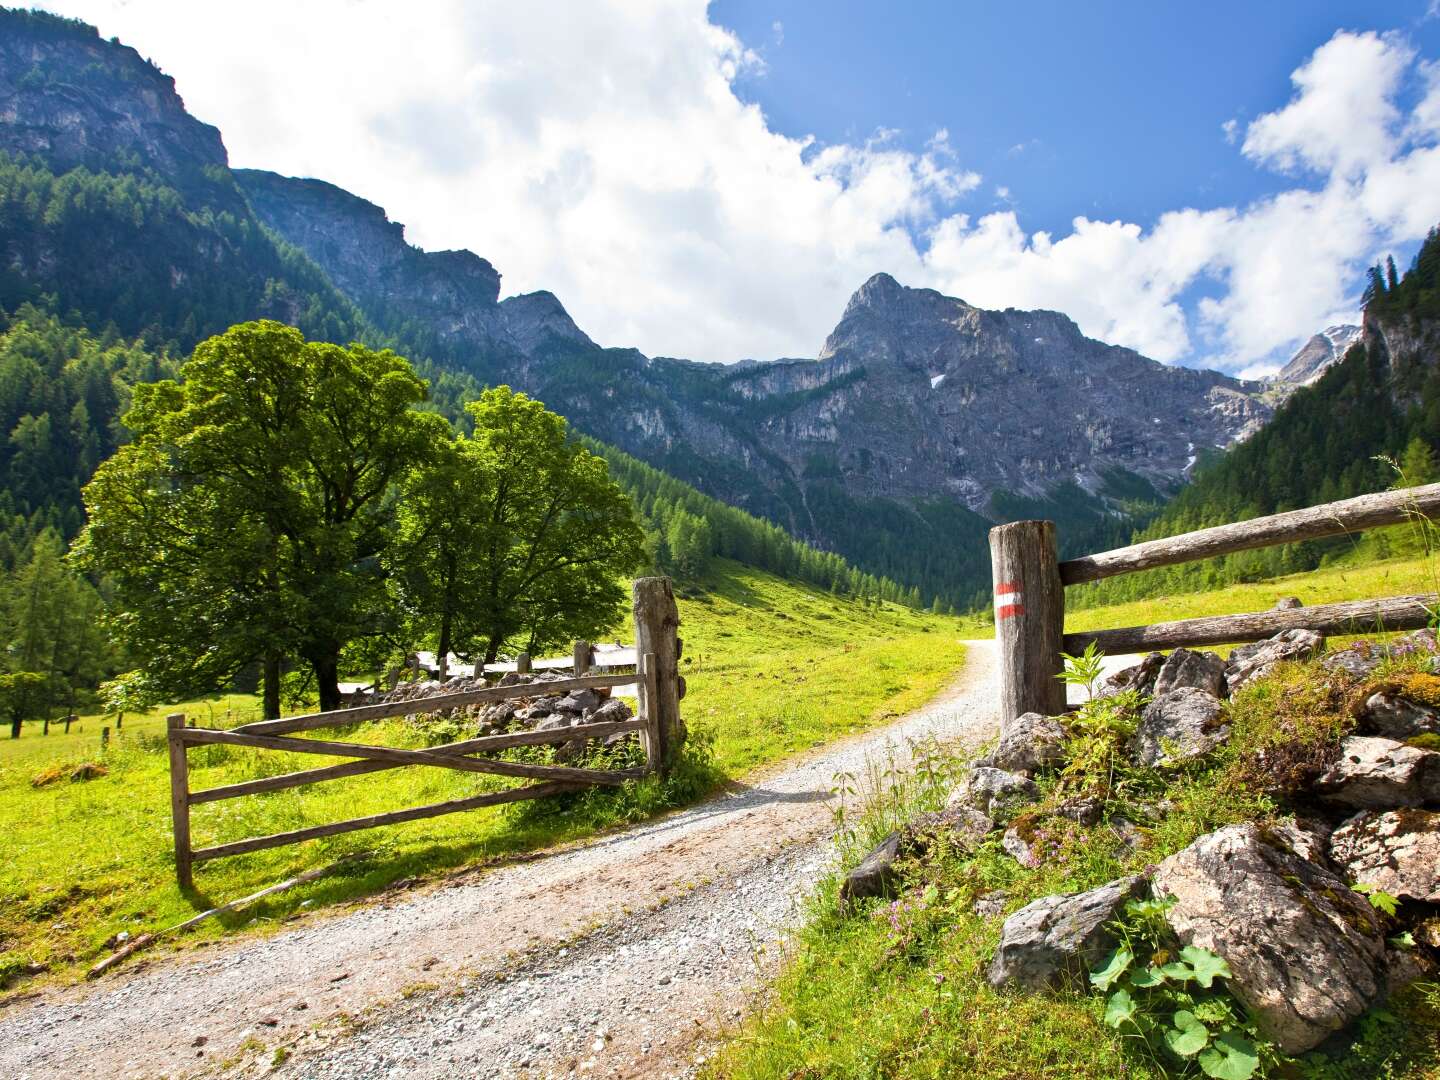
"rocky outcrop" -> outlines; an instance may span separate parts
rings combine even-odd
[[[1416,809],[1382,811],[1364,811],[1345,821],[1332,835],[1329,855],[1351,880],[1375,887],[1397,898],[1440,903],[1440,813]]]
[[[1225,679],[1226,661],[1213,652],[1196,652],[1182,647],[1173,651],[1165,660],[1158,672],[1151,692],[1158,698],[1180,689],[1197,689],[1217,698],[1225,694]]]
[[[1440,734],[1440,710],[1431,705],[1405,697],[1396,690],[1382,690],[1371,695],[1364,701],[1359,718],[1367,729],[1390,739],[1405,740],[1419,736]]]
[[[1174,900],[1165,917],[1183,944],[1200,946],[1218,954],[1231,967],[1230,989],[1253,1013],[1262,1031],[1289,1054],[1308,1051],[1382,999],[1386,986],[1384,939],[1372,907],[1333,872],[1305,859],[1252,824],[1229,826],[1205,837],[1159,864],[1153,879],[1154,894]]]
[[[1331,366],[1345,355],[1349,348],[1361,340],[1362,328],[1349,323],[1329,327],[1311,337],[1272,379],[1284,392],[1313,383]]]
[[[1280,663],[1312,659],[1324,648],[1325,638],[1311,630],[1294,629],[1282,632],[1264,641],[1238,647],[1232,650],[1225,673],[1227,688],[1233,694],[1250,683],[1266,676]]]
[[[1151,767],[1172,766],[1204,756],[1223,743],[1229,734],[1229,726],[1223,722],[1223,705],[1213,692],[1191,686],[1186,686],[1157,696],[1145,710],[1136,737],[1136,757],[1140,764]]]
[[[1058,767],[1064,760],[1064,733],[1058,718],[1032,712],[1017,717],[1004,727],[999,744],[986,760],[987,764],[1001,770],[1028,775],[1032,775],[1043,769]]]
[[[1062,984],[1068,978],[1082,978],[1088,969],[1096,967],[1115,946],[1116,938],[1107,925],[1121,910],[1125,902],[1142,893],[1143,879],[1134,875],[1079,894],[1051,895],[1035,901],[1010,916],[1003,925],[1000,943],[987,974],[992,986],[1037,990]]]
[[[957,798],[967,805],[998,821],[1005,821],[1025,805],[1039,798],[1039,790],[1033,781],[1022,775],[987,766],[981,766],[973,769]]]
[[[1339,759],[1315,781],[1313,789],[1322,799],[1339,805],[1363,809],[1412,807],[1440,801],[1440,752],[1419,749],[1390,739],[1368,736],[1350,736],[1342,740]]]

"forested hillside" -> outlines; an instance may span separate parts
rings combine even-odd
[[[1432,231],[1402,279],[1393,264],[1370,272],[1363,339],[1311,386],[1297,390],[1265,427],[1204,469],[1135,540],[1144,540],[1349,497],[1405,483],[1418,484],[1440,479],[1434,456],[1440,444],[1440,352],[1435,347],[1440,321],[1440,232]],[[1325,557],[1355,543],[1351,537],[1236,554],[1225,558],[1127,576],[1073,590],[1078,602],[1093,604],[1236,583],[1313,568]]]

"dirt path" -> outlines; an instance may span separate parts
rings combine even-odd
[[[280,1075],[320,1077],[565,1075],[574,1069],[602,1076],[676,1076],[692,1067],[705,1032],[739,1011],[747,989],[796,918],[796,904],[827,867],[833,823],[829,792],[837,771],[862,772],[865,760],[924,736],[978,741],[994,731],[994,643],[972,642],[964,672],[935,702],[888,727],[831,745],[753,784],[659,820],[413,893],[316,918],[276,935],[167,959],[87,989],[55,990],[0,1011],[0,1077],[173,1076],[235,1068],[247,1076],[269,1071],[280,1048]]]

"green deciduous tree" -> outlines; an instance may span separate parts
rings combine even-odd
[[[468,405],[474,435],[458,437],[434,470],[415,474],[402,499],[401,538],[391,556],[392,578],[413,618],[432,629],[441,655],[449,645],[479,651],[489,663],[508,642],[534,651],[598,633],[613,623],[625,596],[620,579],[643,563],[643,537],[628,496],[610,479],[605,462],[569,438],[565,421],[533,399],[501,385]]]
[[[338,706],[339,653],[349,641],[386,630],[390,609],[378,560],[390,540],[393,486],[450,435],[444,418],[415,410],[427,387],[406,361],[390,352],[305,341],[298,330],[273,321],[241,324],[200,344],[181,370],[183,382],[165,381],[136,389],[133,408],[124,416],[136,439],[101,466],[85,493],[90,521],[79,543],[80,557],[114,579],[121,635],[151,676],[171,692],[214,687],[257,660],[264,662],[267,716],[278,714],[278,680],[284,656],[302,657],[314,671],[322,710]]]

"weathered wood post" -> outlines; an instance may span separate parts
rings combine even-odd
[[[637,694],[639,701],[639,714],[645,725],[643,732],[647,771],[654,773],[661,770],[661,758],[660,754],[661,740],[658,724],[655,719],[654,710],[647,708],[647,703],[658,699],[658,689],[655,674],[657,664],[654,653],[638,655],[637,674]]]
[[[998,526],[990,531],[997,649],[1000,653],[1000,717],[1002,730],[1019,715],[1031,711],[1051,715],[1062,713],[1067,705],[1064,684],[1057,678],[1063,667],[1061,656],[1064,615],[1064,593],[1059,572],[1055,524],[1050,521],[1021,521]]]
[[[188,889],[193,887],[189,809],[188,766],[184,736],[186,719],[184,713],[174,713],[166,717],[170,772],[172,822],[177,878],[182,888]]]
[[[679,715],[680,683],[678,668],[681,645],[678,637],[679,617],[670,580],[664,577],[637,578],[633,585],[633,607],[637,658],[648,658],[653,655],[653,667],[640,682],[640,709],[649,729],[657,733],[659,745],[657,751],[658,767],[663,775],[674,764],[684,739],[684,727]],[[653,694],[644,688],[653,684]]]
[[[590,643],[583,640],[575,640],[573,647],[573,670],[576,677],[584,676],[589,671],[592,652]]]
[[[516,659],[516,672],[520,674],[527,674],[531,672],[531,655],[527,652],[521,652]]]
[[[64,719],[64,733],[68,735],[70,732],[72,723],[76,721],[79,718],[73,714],[69,714]]]

